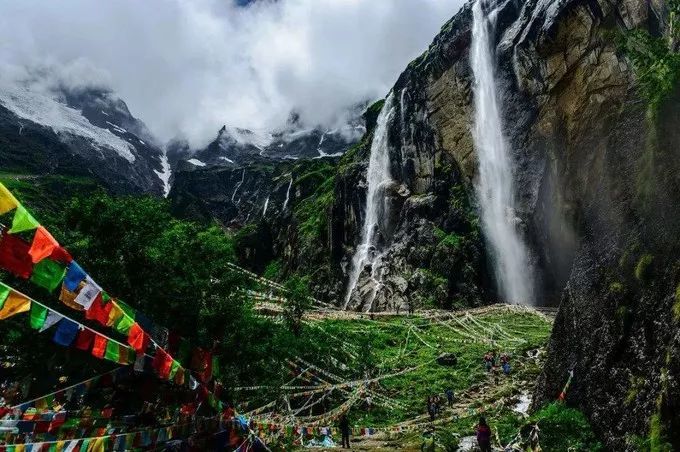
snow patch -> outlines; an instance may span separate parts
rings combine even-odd
[[[207,166],[206,163],[194,158],[187,160],[190,163],[195,166],[203,167]]]
[[[70,135],[79,136],[87,139],[96,147],[100,149],[104,148],[111,149],[132,164],[136,158],[133,152],[136,148],[107,129],[98,127],[89,122],[80,111],[69,107],[59,102],[48,94],[32,91],[20,86],[3,86],[0,90],[0,103],[19,117],[50,128],[58,135]]]
[[[117,131],[124,134],[127,133],[127,130],[119,126],[108,121],[106,121],[107,124],[112,127]]]

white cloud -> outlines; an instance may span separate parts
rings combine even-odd
[[[384,96],[407,63],[427,47],[443,23],[457,12],[463,0],[286,0],[257,2],[246,8],[237,7],[227,0],[118,0],[114,1],[70,0],[0,0],[0,61],[5,79],[18,76],[27,67],[60,68],[49,76],[66,84],[105,85],[116,91],[161,140],[185,135],[196,146],[213,138],[222,124],[260,129],[280,127],[293,109],[299,111],[303,123],[333,125],[344,110],[361,101]]]

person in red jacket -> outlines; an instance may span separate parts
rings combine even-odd
[[[486,421],[485,417],[480,417],[479,422],[476,428],[476,434],[477,442],[479,447],[482,452],[492,452],[491,443],[491,438],[492,434],[491,430]]]

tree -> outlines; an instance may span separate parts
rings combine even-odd
[[[302,321],[304,314],[308,311],[312,304],[312,300],[308,286],[308,277],[303,278],[296,276],[292,276],[286,282],[285,287],[287,292],[283,315],[286,322],[291,331],[296,337],[300,336],[302,329]]]

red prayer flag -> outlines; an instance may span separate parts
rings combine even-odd
[[[29,253],[31,255],[33,263],[37,263],[52,254],[55,249],[59,247],[59,244],[56,240],[43,226],[39,226],[36,231]]]
[[[95,337],[95,333],[88,329],[81,329],[78,334],[74,346],[77,348],[84,351],[89,351]]]
[[[113,304],[109,302],[104,302],[101,292],[96,298],[89,309],[86,312],[86,319],[97,320],[101,325],[106,326],[109,320],[109,315]]]
[[[131,328],[128,334],[128,344],[135,349],[136,352],[141,354],[145,352],[149,342],[149,337],[142,329],[136,321]]]
[[[159,346],[156,350],[156,353],[153,360],[152,366],[156,371],[161,378],[167,379],[169,376],[173,361],[171,356],[162,349]]]
[[[32,247],[17,235],[9,234],[5,231],[0,242],[0,267],[1,267],[19,277],[26,279],[30,277],[33,269],[33,262],[28,250]]]
[[[73,259],[69,252],[61,246],[57,246],[59,247],[55,248],[49,257],[54,260],[60,262],[67,264],[72,263]]]
[[[95,335],[93,348],[92,349],[92,355],[101,359],[103,359],[106,350],[107,342],[108,342],[106,337],[99,335]]]

